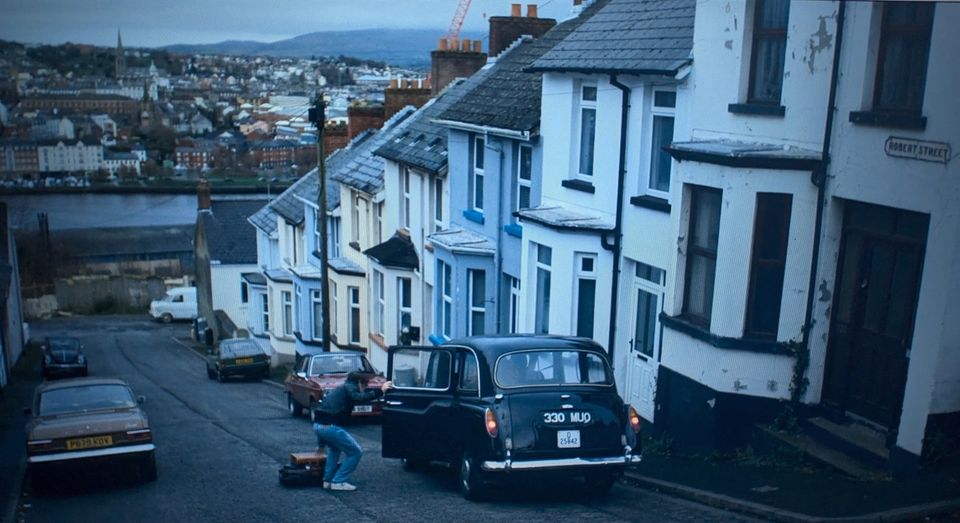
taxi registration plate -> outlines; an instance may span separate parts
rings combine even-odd
[[[253,363],[254,362],[253,358],[237,358],[235,362],[236,365],[248,365]]]
[[[373,409],[374,408],[370,405],[357,405],[353,407],[353,412],[356,413],[371,413]]]
[[[557,433],[557,442],[558,448],[580,448],[581,444],[580,435],[580,430],[559,430]]]
[[[97,436],[67,440],[66,444],[67,450],[76,450],[109,446],[113,444],[112,436],[108,435],[103,436]]]

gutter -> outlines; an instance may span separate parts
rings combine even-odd
[[[827,168],[830,158],[829,154],[831,142],[833,121],[836,110],[836,98],[845,13],[845,2],[840,1],[837,15],[837,28],[825,125],[823,147],[820,164],[811,174],[811,181],[817,188],[817,205],[808,288],[802,342],[805,349],[809,348],[810,332],[814,325],[813,314],[814,295],[816,291],[817,271],[819,262],[825,202],[825,191],[827,179]]]
[[[623,212],[623,200],[625,180],[625,161],[628,115],[631,89],[618,81],[616,74],[610,74],[610,84],[622,91],[618,173],[618,182],[617,186],[615,224],[612,232],[613,242],[608,244],[606,235],[601,236],[601,246],[613,253],[613,266],[610,301],[611,300],[608,335],[608,357],[613,360],[616,336],[618,293],[620,274],[622,244]]]
[[[529,141],[532,134],[528,131],[522,131],[479,125],[456,121],[437,119],[432,119],[432,123],[467,132],[487,135],[492,134],[509,138],[520,139],[525,141]]]

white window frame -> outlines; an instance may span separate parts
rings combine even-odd
[[[655,105],[657,92],[673,93],[675,97],[677,92],[669,89],[654,89],[651,94],[651,109],[648,124],[650,131],[648,153],[646,165],[646,176],[643,184],[644,192],[650,195],[664,199],[669,199],[670,193],[670,189],[669,185],[673,185],[672,161],[668,175],[669,179],[667,191],[663,191],[654,187],[654,164],[658,155],[658,147],[653,142],[655,135],[655,122],[657,118],[672,118],[674,125],[674,135],[675,133],[676,115],[675,102],[673,107]]]
[[[261,297],[261,333],[268,333],[270,328],[270,318],[269,297],[268,293],[264,292],[265,293],[259,293]]]
[[[534,333],[543,334],[549,333],[550,315],[549,306],[552,282],[551,265],[552,267],[552,248],[547,246],[531,242],[535,263],[534,265],[535,271],[534,275],[536,284],[535,291],[535,300]],[[542,271],[550,281],[545,287],[541,287],[540,275]],[[543,257],[541,257],[541,248],[545,249],[550,258],[548,261],[543,261]],[[546,328],[541,330],[541,325]]]
[[[397,305],[398,309],[397,320],[397,333],[398,339],[403,334],[404,322],[404,317],[408,317],[408,326],[413,324],[413,290],[412,279],[408,277],[397,277]],[[409,301],[405,306],[404,302],[405,294]]]
[[[352,344],[359,344],[361,335],[361,327],[360,323],[361,319],[360,308],[360,290],[358,286],[347,286],[348,293],[349,307],[347,320],[348,332],[348,342]],[[354,317],[354,312],[356,312],[356,320]],[[355,330],[357,337],[353,336]]]
[[[439,300],[437,314],[438,326],[438,330],[442,337],[449,340],[452,335],[453,325],[453,304],[452,291],[453,281],[452,266],[441,260],[438,260],[437,283]]]
[[[528,193],[528,204],[532,202],[532,186],[533,164],[533,147],[526,144],[519,144],[517,152],[517,168],[516,172],[517,188],[514,208],[515,212],[520,210],[520,197],[521,191],[525,189]],[[525,179],[522,176],[524,161],[523,162],[525,150],[529,156],[530,161],[529,178]]]
[[[375,210],[375,225],[374,244],[378,245],[383,242],[383,214],[384,202],[373,203]]]
[[[508,276],[510,288],[509,289],[509,310],[508,327],[509,333],[513,334],[518,333],[520,329],[519,319],[519,309],[521,289],[521,280],[518,278],[510,277]]]
[[[329,287],[331,295],[331,311],[330,315],[331,319],[331,336],[338,339],[339,328],[338,322],[339,308],[339,304],[337,283],[334,281],[329,281],[330,286]]]
[[[373,269],[373,283],[372,287],[373,297],[373,332],[383,337],[385,328],[384,316],[385,312],[385,278],[383,272]]]
[[[434,177],[434,192],[433,199],[434,211],[433,216],[434,232],[444,230],[443,211],[443,179],[439,177]]]
[[[291,291],[280,291],[282,308],[281,310],[282,316],[282,332],[283,336],[293,336],[293,297]]]
[[[359,246],[360,234],[360,201],[361,199],[359,195],[355,195],[352,199],[353,200],[352,211],[351,241],[356,242]]]
[[[573,165],[575,168],[576,178],[582,179],[591,182],[594,178],[593,174],[596,157],[595,153],[596,149],[597,115],[598,114],[597,101],[599,90],[596,82],[582,81],[577,83],[577,89],[575,109],[576,132],[572,134],[575,141],[573,149],[577,152],[574,158]],[[583,114],[584,110],[592,110],[594,115],[593,138],[592,136],[593,149],[591,156],[592,160],[589,166],[590,173],[581,172],[580,166],[582,157],[584,153],[582,149],[583,135]],[[592,88],[595,94],[593,100],[587,100],[584,95],[587,88]]]
[[[316,251],[320,253],[322,245],[321,224],[325,224],[326,220],[321,221],[319,211],[319,209],[313,209],[314,223],[315,226],[314,231],[314,243]]]
[[[318,288],[311,290],[311,304],[312,320],[311,324],[313,329],[312,336],[314,340],[322,340],[322,305],[321,292]]]
[[[486,320],[486,295],[485,291],[486,271],[479,269],[468,269],[467,273],[468,291],[467,303],[469,307],[467,319],[467,335],[469,336],[485,334]],[[483,329],[477,329],[474,319],[475,314],[483,314]],[[475,277],[480,274],[483,274],[484,288],[477,288]],[[479,305],[474,303],[476,297],[480,296]]]
[[[401,227],[407,228],[409,230],[411,226],[411,175],[409,167],[403,167],[401,173],[400,179],[401,191],[401,213],[400,217]]]
[[[329,245],[328,255],[331,259],[341,257],[340,232],[342,221],[340,217],[331,217],[329,225],[330,226]]]
[[[659,314],[662,308],[663,298],[665,294],[665,271],[657,267],[639,262],[634,262],[634,286],[637,291],[644,292],[654,297],[654,325],[651,342],[652,346],[649,354],[645,353],[642,348],[637,346],[636,331],[638,317],[632,320],[635,322],[633,332],[629,333],[632,349],[643,359],[656,358],[660,336],[659,321]],[[657,277],[657,281],[652,280],[640,274],[648,266]],[[635,301],[639,298],[635,295],[630,299],[634,300],[634,309],[633,314],[636,317],[638,305]]]
[[[475,211],[482,213],[484,209],[484,198],[483,189],[485,160],[485,136],[479,135],[473,137],[473,146],[471,158],[470,195],[470,208]],[[478,159],[481,159],[480,164],[478,167]],[[478,151],[482,151],[479,155],[478,156]]]
[[[573,317],[572,327],[575,335],[581,336],[578,330],[580,320],[579,315],[581,294],[580,293],[580,282],[586,280],[597,281],[597,255],[593,253],[576,252],[574,256],[574,269],[575,273],[573,293],[574,298],[572,307]],[[594,290],[594,306],[592,310],[594,313],[590,320],[591,324],[591,328],[594,332],[590,335],[595,335],[596,319],[595,313],[597,296],[597,287],[595,283]],[[584,263],[587,259],[591,261],[592,268],[588,270],[584,268]]]

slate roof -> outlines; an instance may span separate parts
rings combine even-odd
[[[493,255],[496,251],[496,246],[492,240],[486,237],[467,230],[456,228],[436,232],[428,236],[428,240],[436,246],[455,253],[486,255]]]
[[[329,178],[368,194],[374,194],[382,188],[384,164],[383,158],[373,154],[377,149],[388,140],[396,137],[409,123],[409,118],[416,110],[408,105],[389,118],[378,132],[354,149],[344,163],[334,170],[328,169]]]
[[[395,233],[391,238],[362,252],[384,267],[406,269],[416,269],[419,265],[418,255],[414,246],[410,239]]]
[[[158,226],[74,229],[51,231],[52,242],[59,254],[64,256],[91,259],[111,259],[129,256],[140,256],[145,254],[160,255],[193,254],[193,225],[176,225],[174,226]]]
[[[336,257],[338,258],[333,258],[328,261],[330,269],[338,273],[351,275],[364,276],[365,274],[365,269],[360,265],[345,257]]]
[[[242,279],[250,284],[260,286],[267,286],[267,281],[265,277],[262,273],[258,272],[249,272],[240,274]]]
[[[489,69],[481,69],[465,80],[461,79],[451,83],[436,97],[432,99],[412,115],[405,131],[395,135],[376,150],[376,154],[382,157],[418,168],[432,174],[440,174],[447,166],[447,129],[443,126],[433,122],[447,109],[461,100],[489,74]]]
[[[533,72],[525,72],[525,68],[541,57],[583,24],[597,9],[593,7],[577,17],[566,21],[556,26],[539,38],[522,41],[498,55],[485,76],[476,87],[472,89],[437,118],[438,120],[460,122],[494,128],[526,132],[538,127],[540,117],[542,74]]]
[[[221,200],[213,199],[210,211],[201,211],[198,215],[198,225],[203,227],[210,259],[218,261],[222,264],[255,264],[257,260],[256,237],[255,231],[248,226],[247,219],[261,208],[266,200],[260,199],[239,199]]]
[[[694,15],[696,0],[598,0],[589,10],[596,9],[596,13],[533,64],[529,71],[560,71],[594,73],[673,74],[691,61]]]
[[[608,231],[614,229],[614,224],[600,216],[583,214],[560,206],[542,206],[536,208],[519,210],[515,214],[523,219],[538,223],[554,229],[593,231]]]

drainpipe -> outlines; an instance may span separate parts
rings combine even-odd
[[[493,149],[487,146],[489,143],[489,134],[486,134],[484,143],[486,148],[494,150],[498,153],[498,163],[499,167],[498,188],[497,218],[496,241],[495,273],[493,280],[495,284],[494,289],[496,321],[496,328],[495,333],[500,334],[502,326],[502,306],[503,300],[501,282],[503,259],[503,213],[502,209],[504,192],[504,179],[506,175],[504,169],[504,162],[503,143],[498,144],[498,149]],[[508,193],[507,202],[507,209],[511,209],[512,201]],[[511,166],[507,165],[507,173]]]
[[[616,73],[610,75],[610,84],[622,91],[619,151],[618,178],[616,201],[615,225],[612,233],[613,237],[612,243],[608,243],[607,235],[601,236],[601,244],[603,248],[612,252],[613,256],[613,264],[608,342],[608,354],[612,362],[614,354],[616,332],[618,297],[622,244],[622,229],[623,199],[625,179],[625,157],[629,104],[631,89],[618,81]]]
[[[810,332],[814,325],[813,314],[814,295],[816,291],[817,271],[819,262],[825,200],[825,189],[827,178],[827,167],[830,160],[829,154],[832,135],[832,128],[836,106],[836,97],[845,12],[845,2],[840,1],[837,16],[837,26],[826,119],[824,131],[823,147],[820,164],[811,175],[811,181],[817,188],[817,206],[808,291],[803,330],[803,345],[805,349],[809,349]]]

